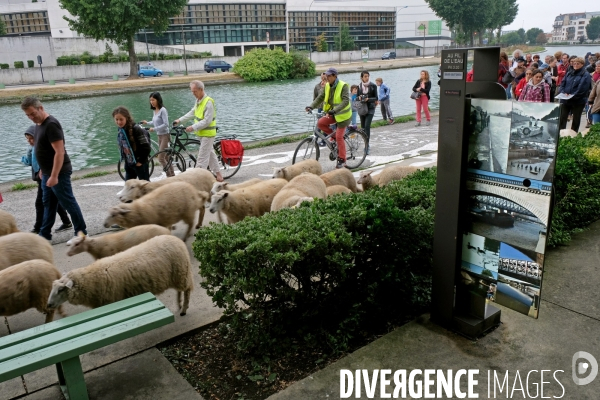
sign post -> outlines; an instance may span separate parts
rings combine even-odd
[[[45,82],[44,79],[42,65],[42,59],[41,55],[38,55],[37,57],[37,61],[40,67],[41,74],[42,78],[42,81]]]
[[[361,50],[361,57],[363,61],[363,62],[367,62],[369,59],[369,47],[362,47]]]

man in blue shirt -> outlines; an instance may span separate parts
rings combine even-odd
[[[381,109],[382,115],[384,120],[387,120],[390,125],[394,123],[394,121],[390,105],[390,90],[383,82],[382,78],[377,78],[376,81],[377,86],[379,87],[378,100],[377,104],[381,104]]]

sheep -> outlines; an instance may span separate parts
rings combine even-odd
[[[16,221],[14,217],[9,213],[0,209],[0,236],[2,236],[17,232],[20,232],[17,228]]]
[[[370,175],[375,171],[361,171],[359,179],[357,183],[361,184],[364,191],[368,190],[377,185],[380,187],[384,186],[395,180],[400,180],[420,169],[414,166],[396,165],[391,165],[384,168],[379,175],[375,176]]]
[[[302,174],[294,178],[285,185],[274,198],[271,207],[271,211],[277,211],[283,208],[293,207],[298,205],[309,198],[315,198],[315,197],[323,199],[327,196],[326,186],[322,179],[317,175],[310,173],[302,173]]]
[[[277,194],[288,182],[284,179],[271,179],[273,180],[262,181],[252,186],[234,191],[223,190],[213,195],[209,209],[211,213],[222,211],[227,217],[229,223],[235,223],[240,221],[247,216],[260,216],[270,211],[273,200]]]
[[[328,186],[326,189],[327,193],[327,197],[332,196],[336,194],[340,194],[353,193],[350,189],[345,186],[339,185],[335,185],[331,186]]]
[[[213,184],[216,180],[210,171],[200,168],[192,168],[173,177],[152,182],[135,179],[126,181],[123,189],[117,193],[121,202],[127,203],[140,198],[157,189],[165,185],[169,185],[176,182],[186,182],[190,184],[195,188],[200,191],[210,192]]]
[[[322,174],[322,168],[318,161],[314,160],[305,160],[292,165],[274,169],[273,178],[282,178],[291,181],[294,177],[298,176],[304,172],[308,172],[313,174],[320,175]]]
[[[227,190],[232,192],[237,190],[251,186],[258,183],[262,182],[262,180],[258,178],[254,178],[247,181],[237,184],[230,184],[224,181],[222,182],[215,182],[210,192],[212,196],[213,195],[222,190]]]
[[[61,275],[54,265],[44,260],[37,259],[35,260],[30,260],[17,264],[0,271],[0,316],[11,316],[25,311],[31,308],[35,308],[40,312],[46,314],[45,323],[51,322],[53,320],[55,309],[47,307],[47,300],[51,291],[53,280],[60,279]],[[64,317],[62,306],[58,306],[56,310]]]
[[[28,260],[39,259],[47,261],[50,263],[54,263],[52,245],[45,239],[35,234],[26,232],[18,232],[0,237],[0,271],[10,266],[21,263]]]
[[[55,308],[67,301],[75,305],[82,305],[92,308],[98,307],[148,292],[158,295],[168,289],[173,288],[177,290],[177,301],[180,308],[180,315],[185,315],[189,305],[190,294],[194,287],[190,258],[186,244],[172,235],[163,235],[152,238],[147,241],[115,255],[97,260],[87,267],[71,270],[52,283],[52,287],[48,300],[48,307]],[[183,304],[180,300],[183,292]]]
[[[149,194],[131,203],[122,204],[115,206],[109,210],[109,216],[105,219],[104,226],[108,229],[113,223],[128,228],[135,226],[149,224],[156,224],[170,229],[172,225],[182,220],[189,226],[183,240],[188,238],[193,228],[196,210],[201,210],[196,228],[200,227],[204,218],[205,204],[209,197],[208,192],[200,192],[187,182],[175,182],[167,185],[160,187]]]
[[[163,235],[168,235],[171,233],[169,229],[158,225],[139,225],[123,231],[106,235],[99,237],[91,238],[79,233],[78,236],[72,239],[71,244],[67,252],[67,256],[72,256],[84,252],[88,252],[96,260],[116,254],[144,242],[153,237]]]
[[[347,187],[350,191],[356,193],[357,191],[356,181],[352,173],[347,168],[341,168],[319,175],[324,182],[327,187],[338,185]]]

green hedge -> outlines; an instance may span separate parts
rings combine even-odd
[[[0,69],[9,69],[9,64],[4,63],[0,63]]]
[[[558,146],[554,185],[555,193],[555,201],[550,235],[548,243],[550,246],[565,245],[571,240],[571,235],[580,231],[594,221],[600,219],[600,124],[595,124],[586,136],[566,137],[561,138]]]
[[[268,49],[257,48],[248,52],[242,57],[238,61],[232,70],[247,81],[264,81],[308,77],[313,77],[315,73],[315,64],[309,60],[301,53],[286,53],[280,47],[272,50]]]
[[[27,64],[29,68],[35,67],[34,66],[34,61],[32,60],[27,60]]]
[[[24,63],[21,61],[15,61],[14,63],[14,67],[17,68],[24,68]]]
[[[286,209],[257,218],[248,218],[234,225],[214,224],[198,232],[193,247],[194,254],[200,263],[201,284],[231,319],[229,324],[232,335],[237,338],[239,350],[270,354],[286,351],[292,340],[301,337],[308,344],[325,340],[334,351],[345,351],[364,326],[385,324],[390,316],[418,310],[429,303],[435,195],[436,168],[419,172],[404,180],[368,192],[334,197],[305,204],[297,209]]]

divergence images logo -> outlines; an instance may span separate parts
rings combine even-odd
[[[592,382],[596,377],[598,373],[598,364],[596,359],[589,353],[583,351],[579,351],[574,354],[572,360],[572,374],[573,380],[576,385],[586,385]],[[589,372],[589,375],[586,377],[579,377],[584,375]]]

